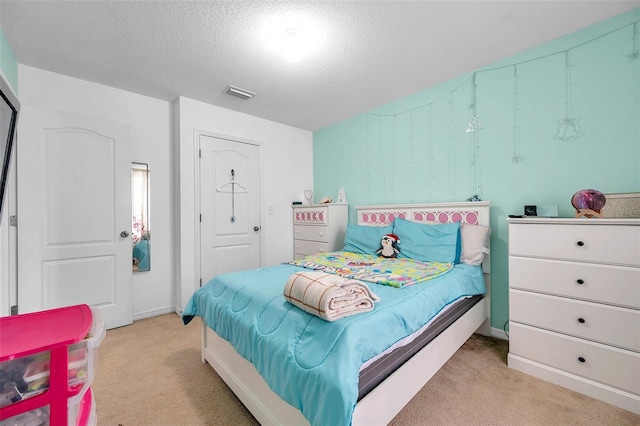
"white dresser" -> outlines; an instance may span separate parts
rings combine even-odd
[[[348,218],[348,204],[319,204],[317,205],[293,205],[294,244],[294,259],[299,259],[307,255],[340,250],[343,248]]]
[[[568,388],[636,413],[640,413],[640,219],[561,219],[526,218],[522,219],[509,219],[509,345],[508,366],[515,369]]]

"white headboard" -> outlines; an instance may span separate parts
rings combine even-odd
[[[490,221],[489,210],[490,202],[486,201],[479,202],[463,202],[397,205],[385,205],[359,206],[355,207],[358,214],[358,224],[364,225],[383,226],[392,222],[396,218],[402,218],[408,220],[419,222],[429,222],[433,221],[443,223],[453,223],[457,222],[490,226]]]
[[[358,225],[383,226],[392,223],[396,217],[416,222],[456,223],[490,226],[490,201],[481,201],[479,202],[462,202],[394,205],[384,205],[356,206]],[[483,261],[482,268],[485,273],[490,273],[490,260],[488,254]]]

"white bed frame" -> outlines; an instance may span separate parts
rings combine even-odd
[[[483,270],[487,288],[487,296],[478,303],[356,404],[352,420],[352,425],[387,425],[465,342],[475,332],[485,335],[491,335],[490,311],[490,263],[487,255],[483,263]],[[302,416],[301,412],[284,401],[272,391],[252,364],[238,354],[232,346],[203,323],[202,340],[202,360],[210,364],[258,421],[263,425],[309,425],[308,421]],[[436,221],[445,223],[458,222],[484,225],[489,226],[489,202],[464,202],[458,203],[395,205],[357,207],[359,225],[386,225],[398,217],[420,222]]]

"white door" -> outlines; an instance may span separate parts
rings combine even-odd
[[[19,125],[18,164],[18,312],[23,313],[83,303],[100,308],[107,329],[132,324],[132,286],[131,187],[130,128],[122,123],[23,106]]]
[[[200,277],[203,284],[218,274],[245,269],[257,268],[261,265],[260,184],[260,147],[252,144],[227,140],[205,135],[200,135],[200,207],[201,211],[200,242]]]
[[[11,164],[9,168],[9,173],[4,203],[0,219],[0,242],[2,245],[0,248],[0,317],[10,315],[17,304],[17,229],[14,220],[16,213],[16,155],[13,155]]]

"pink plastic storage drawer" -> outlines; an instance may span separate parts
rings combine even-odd
[[[106,333],[103,319],[99,312],[86,305],[77,305],[68,307],[8,317],[0,318],[0,426],[7,424],[38,424],[37,419],[42,416],[48,417],[51,424],[61,424],[86,425],[88,409],[83,410],[79,407],[93,407],[90,387],[94,378],[97,361],[97,350]],[[21,414],[27,423],[15,421]]]
[[[77,426],[95,426],[97,423],[96,416],[95,401],[90,387],[88,388],[78,403],[70,404],[68,408],[68,425]],[[0,421],[0,426],[43,426],[50,425],[50,412],[48,404],[47,406],[39,407],[29,411],[18,414],[10,418]]]

